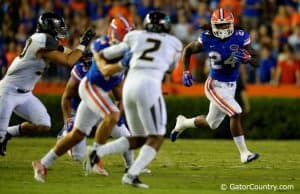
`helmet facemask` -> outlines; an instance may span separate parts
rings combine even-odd
[[[212,29],[213,35],[221,39],[224,39],[229,37],[233,34],[234,30],[234,26],[233,22],[225,22],[223,23],[212,23]]]

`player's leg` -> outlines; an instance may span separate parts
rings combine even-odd
[[[111,136],[116,139],[125,136],[123,137],[127,137],[131,136],[130,132],[129,131],[126,126],[125,127],[124,121],[121,120],[121,124],[119,120],[118,124],[113,127],[112,131]],[[125,172],[131,166],[134,160],[134,154],[133,150],[127,150],[122,154],[123,156],[125,168]]]
[[[3,92],[0,92],[0,155],[5,156],[6,154],[6,149],[8,141],[11,139],[11,134],[8,133],[7,130],[9,123],[10,118],[12,114],[13,110],[18,102],[18,98]]]
[[[50,117],[45,107],[40,101],[39,99],[30,93],[25,101],[17,106],[16,107],[14,111],[16,114],[27,121],[20,124],[21,125],[12,126],[8,128],[8,132],[14,136],[24,135],[27,136],[31,136],[40,134],[45,133],[49,131],[51,126],[51,122]]]
[[[47,174],[40,173],[38,172],[42,172],[49,168],[55,160],[66,152],[70,149],[75,145],[81,141],[91,132],[92,126],[94,126],[98,120],[98,115],[91,111],[83,101],[81,101],[78,108],[75,120],[74,127],[71,132],[66,135],[65,137],[61,138],[51,150],[39,161],[35,161],[33,162],[33,166],[35,174],[35,179],[38,181],[44,182],[45,180],[45,175]]]
[[[159,89],[154,85],[149,85],[148,92],[139,93],[139,94],[136,98],[137,101],[138,117],[141,120],[143,127],[146,131],[147,136],[147,140],[145,144],[141,148],[139,154],[134,162],[122,179],[123,183],[129,184],[140,187],[148,188],[148,185],[140,183],[134,183],[135,179],[137,179],[143,169],[147,167],[150,164],[157,154],[163,142],[166,131],[166,122],[167,118],[165,104],[164,100]]]
[[[259,154],[250,152],[247,147],[245,141],[244,132],[241,123],[241,114],[238,114],[231,117],[230,118],[230,128],[233,139],[240,153],[242,163],[247,163],[252,161],[258,158],[259,156]]]
[[[247,148],[244,138],[244,133],[241,124],[241,120],[240,116],[242,112],[241,108],[234,98],[235,91],[236,85],[232,83],[221,83],[216,81],[209,78],[206,85],[206,95],[215,106],[219,108],[219,114],[216,109],[211,117],[207,116],[207,121],[211,120],[212,121],[210,125],[211,128],[217,128],[220,124],[224,117],[223,117],[221,121],[221,111],[226,114],[230,117],[230,129],[235,143],[240,153],[241,157],[241,162],[246,163],[258,158],[259,154],[251,153]]]
[[[93,167],[92,166],[96,164],[98,159],[110,154],[119,153],[123,154],[131,149],[135,149],[139,147],[145,143],[146,139],[145,137],[146,135],[143,129],[143,127],[141,123],[138,118],[138,114],[137,109],[135,103],[126,97],[125,96],[123,103],[124,101],[124,109],[126,116],[127,122],[129,126],[132,130],[133,135],[137,135],[137,137],[127,137],[123,136],[111,142],[107,143],[102,146],[97,146],[97,148],[92,150],[87,150],[90,151],[89,156],[87,159],[86,166],[86,173],[89,173],[89,169]]]

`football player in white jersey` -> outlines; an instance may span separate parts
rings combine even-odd
[[[123,93],[123,103],[126,117],[129,128],[132,132],[132,137],[123,137],[95,149],[91,149],[87,158],[86,167],[88,171],[96,162],[95,158],[100,158],[106,155],[114,153],[122,153],[128,150],[141,148],[138,156],[132,165],[122,179],[122,183],[142,188],[148,188],[149,186],[141,182],[138,177],[141,172],[155,157],[163,142],[166,131],[166,123],[167,117],[164,99],[162,94],[161,83],[165,72],[172,69],[173,65],[176,64],[182,49],[182,43],[175,37],[169,34],[171,26],[169,17],[161,12],[156,11],[147,14],[144,20],[144,26],[145,30],[136,30],[128,33],[125,37],[122,43],[105,49],[100,56],[107,60],[124,55],[129,50],[133,54],[129,62],[129,70],[124,84]],[[106,68],[117,70],[119,65],[106,65]],[[122,60],[118,68],[127,64]],[[101,63],[101,59],[97,62]]]
[[[51,12],[46,12],[39,17],[36,32],[28,38],[25,46],[21,54],[14,59],[5,76],[0,82],[0,155],[5,156],[7,142],[12,136],[21,135],[29,135],[41,132],[49,131],[51,125],[50,118],[44,105],[32,94],[32,90],[44,71],[47,62],[52,62],[55,64],[60,64],[71,68],[75,62],[81,57],[83,52],[95,34],[92,30],[87,30],[82,37],[79,44],[76,49],[68,54],[61,52],[58,40],[67,36],[67,30],[63,18],[56,14]],[[15,126],[8,127],[12,111],[27,121]]]

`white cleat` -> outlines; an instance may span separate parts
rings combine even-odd
[[[259,158],[259,154],[255,153],[252,153],[250,152],[246,154],[242,154],[241,157],[241,162],[245,164],[253,161],[254,160],[258,159]]]
[[[176,140],[179,136],[179,135],[187,128],[183,126],[183,123],[186,118],[186,117],[182,115],[178,115],[176,119],[176,124],[173,130],[171,131],[170,138],[172,142],[176,141]]]
[[[105,168],[104,168],[101,160],[99,159],[97,163],[98,164],[95,164],[92,168],[92,173],[97,174],[103,176],[108,176],[109,174]]]
[[[32,161],[32,165],[34,172],[34,177],[36,181],[44,183],[46,178],[47,173],[47,169],[46,167],[42,165],[40,161]]]
[[[122,184],[126,184],[131,185],[135,187],[140,188],[148,189],[149,187],[148,185],[143,183],[139,180],[138,176],[136,176],[130,175],[126,173],[122,178]]]

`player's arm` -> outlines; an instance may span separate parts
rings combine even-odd
[[[72,97],[76,97],[78,94],[78,90],[79,82],[73,78],[71,76],[67,83],[66,87],[62,96],[61,104],[63,115],[64,121],[66,122],[72,117],[71,112],[71,99]]]
[[[117,64],[119,63],[109,64],[109,66],[105,59],[102,52],[100,53],[94,53],[93,56],[95,61],[98,68],[104,76],[109,76],[121,71],[123,67]]]
[[[192,54],[197,53],[201,51],[202,51],[203,48],[201,43],[198,41],[194,41],[190,43],[185,47],[184,47],[182,55],[183,65],[183,71],[187,71],[188,69],[188,67],[190,63],[190,58]]]
[[[80,43],[74,51],[72,51],[68,54],[61,52],[57,50],[57,44],[54,40],[49,37],[47,37],[46,42],[46,48],[39,51],[38,50],[38,55],[56,64],[65,65],[63,66],[71,67],[79,60],[83,53],[85,49],[89,44],[95,35],[95,32],[90,29],[85,32],[81,38]]]
[[[249,53],[251,56],[251,60],[248,62],[254,67],[258,67],[259,65],[258,53],[254,50],[250,44],[245,46],[244,45],[244,49],[246,49]]]
[[[100,54],[94,53],[94,58],[98,68],[102,73],[105,76],[113,75],[113,74],[121,71],[125,65],[122,62],[126,63],[124,61],[128,62],[129,59],[130,61],[131,56],[126,56],[130,58],[126,58],[123,61],[123,59],[118,62],[113,64],[107,63],[107,61],[118,58],[125,57],[125,54],[129,49],[126,43],[124,42],[121,43],[117,45],[111,46],[103,50]]]
[[[75,50],[68,54],[62,53],[64,52],[56,51],[39,51],[40,55],[44,58],[54,63],[55,64],[63,65],[71,68],[80,58],[82,56],[83,50],[75,49],[77,50]]]

